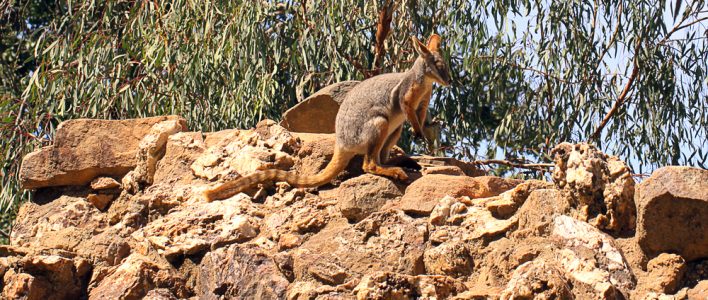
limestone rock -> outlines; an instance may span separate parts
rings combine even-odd
[[[399,197],[403,194],[390,179],[372,174],[367,174],[347,180],[341,183],[338,189],[337,205],[344,216],[349,220],[353,222],[357,222],[362,220],[372,213],[377,211],[388,201]]]
[[[467,276],[472,273],[474,265],[473,261],[464,243],[455,241],[446,243],[430,248],[425,251],[424,257],[425,269],[428,274],[442,275],[446,275],[454,277]]]
[[[108,225],[98,209],[88,202],[81,198],[63,196],[47,204],[41,205],[29,202],[24,203],[20,208],[15,221],[15,225],[11,233],[10,244],[14,246],[41,248],[56,248],[74,251],[84,242],[92,238],[94,234],[106,229]]]
[[[108,271],[104,278],[94,287],[89,291],[89,299],[141,299],[148,294],[149,291],[158,287],[167,288],[180,298],[185,298],[188,294],[185,281],[179,277],[175,270],[171,266],[153,260],[148,257],[134,253],[129,256],[118,266],[114,267]]]
[[[661,293],[670,294],[676,293],[686,271],[686,265],[683,258],[675,254],[662,253],[654,259],[650,260],[647,267],[648,273],[645,280],[650,290]]]
[[[91,181],[90,185],[92,189],[97,190],[103,190],[116,188],[120,187],[120,183],[114,179],[110,177],[99,177]]]
[[[106,207],[110,204],[114,197],[113,195],[107,194],[89,194],[86,199],[86,200],[92,204],[98,209],[101,211],[104,211]]]
[[[472,198],[484,198],[498,195],[518,185],[521,181],[490,176],[472,177],[434,174],[424,176],[414,182],[407,188],[405,193],[401,200],[400,207],[403,210],[410,213],[424,215],[429,215],[440,199],[447,195],[454,197],[466,196]]]
[[[537,180],[528,180],[499,195],[487,198],[479,198],[472,201],[475,205],[483,206],[490,210],[495,217],[506,219],[515,214],[520,207],[525,204],[531,193],[536,190],[549,189],[554,189],[553,183]]]
[[[450,175],[465,176],[465,174],[461,168],[453,165],[454,166],[436,166],[428,167],[423,170],[423,175],[439,174]]]
[[[298,248],[292,251],[295,277],[298,281],[309,276],[308,268],[316,262],[328,262],[337,264],[350,276],[356,278],[368,273],[371,269],[413,275],[424,273],[423,258],[427,228],[424,223],[415,220],[398,211],[386,211],[373,214],[356,225],[349,224],[345,218],[331,220],[321,231],[312,236]]]
[[[449,298],[465,291],[466,287],[460,282],[451,277],[431,275],[425,275],[413,276],[401,274],[385,272],[378,272],[371,275],[366,275],[356,287],[354,291],[358,299],[370,299],[374,300],[395,299],[412,299],[416,298],[429,299],[444,299]]]
[[[485,171],[480,169],[478,166],[473,163],[461,161],[457,159],[449,157],[416,156],[413,156],[410,158],[417,162],[420,166],[424,167],[424,172],[429,169],[434,170],[437,168],[452,170],[448,167],[456,167],[460,169],[467,176],[474,177],[487,175]],[[429,174],[436,173],[434,172]]]
[[[173,260],[183,255],[192,255],[227,244],[247,241],[256,236],[259,230],[256,220],[248,214],[253,209],[248,199],[234,197],[221,202],[202,202],[173,211],[161,218],[152,222],[132,234],[133,238],[145,246],[141,247],[143,254],[147,254],[147,249],[153,247],[157,249],[159,253],[169,260]]]
[[[562,272],[555,267],[541,259],[524,263],[517,268],[513,273],[500,298],[504,300],[517,299],[574,299],[571,288]]]
[[[199,155],[207,149],[201,132],[180,132],[169,136],[165,148],[165,153],[158,163],[154,177],[154,182],[163,183],[169,182],[175,184],[188,184],[194,179],[190,167]]]
[[[708,299],[708,280],[702,280],[694,287],[688,290],[687,295],[689,299]]]
[[[289,283],[287,279],[278,269],[271,258],[264,254],[259,252],[257,248],[246,247],[238,244],[234,244],[227,247],[223,247],[206,254],[199,265],[199,272],[196,279],[195,294],[199,299],[230,299],[234,298],[243,299],[284,299]]]
[[[313,133],[334,133],[334,128],[336,116],[339,108],[339,104],[343,101],[347,93],[360,81],[344,81],[327,86],[286,111],[283,115],[282,120],[280,125],[289,130],[294,132]]]
[[[635,183],[626,164],[614,156],[608,156],[587,143],[580,143],[575,145],[567,143],[561,143],[552,150],[555,162],[555,167],[553,173],[553,179],[557,186],[569,195],[577,218],[590,223],[599,228],[615,234],[634,232],[636,219],[636,210],[634,200],[634,189]]]
[[[567,216],[562,215],[555,217],[552,227],[551,236],[556,239],[560,249],[557,253],[557,259],[562,270],[574,283],[574,294],[583,293],[598,297],[621,298],[634,288],[636,283],[633,275],[621,253],[610,236],[599,231],[589,224]]]
[[[24,273],[17,273],[11,270],[4,275],[3,280],[4,283],[2,291],[2,299],[41,300],[48,299],[51,290],[49,284],[46,280]]]
[[[152,185],[157,166],[158,160],[164,156],[166,143],[169,136],[181,131],[184,129],[181,123],[175,120],[168,120],[153,125],[147,135],[145,135],[138,145],[138,150],[136,154],[136,168],[128,173],[122,180],[123,189],[135,194],[142,186],[148,185]]]
[[[118,178],[122,177],[137,165],[136,156],[141,139],[148,134],[152,126],[158,123],[169,120],[176,121],[186,128],[185,120],[177,116],[163,116],[150,118],[121,120],[102,120],[80,119],[65,121],[58,126],[54,139],[54,144],[31,153],[24,157],[20,172],[20,183],[23,189],[34,189],[53,186],[80,185],[86,185],[99,176],[106,176]]]
[[[638,214],[638,223],[637,234],[640,246],[651,257],[663,252],[671,252],[679,254],[687,261],[708,257],[708,171],[690,167],[665,167],[655,171],[651,176],[638,185],[636,197]]]
[[[519,230],[528,230],[534,233],[540,233],[546,230],[553,221],[556,216],[570,213],[571,208],[568,199],[563,195],[561,191],[553,189],[541,189],[532,191],[517,213]]]
[[[286,170],[293,166],[294,162],[292,155],[299,146],[297,139],[291,134],[278,125],[274,125],[273,121],[267,120],[259,123],[257,128],[253,130],[235,131],[229,131],[221,136],[219,142],[213,141],[205,144],[214,143],[193,161],[190,167],[194,175],[208,180],[225,179],[231,179],[251,173],[255,171],[274,168]]]

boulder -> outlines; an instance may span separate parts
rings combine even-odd
[[[689,167],[665,167],[654,171],[652,175],[637,186],[636,197],[638,216],[637,236],[639,237],[639,244],[648,256],[653,257],[663,252],[669,252],[679,254],[687,261],[708,257],[708,170]]]
[[[354,290],[358,299],[370,299],[374,300],[395,299],[447,299],[465,291],[467,289],[463,283],[451,277],[446,276],[426,275],[413,276],[409,275],[386,272],[378,272],[370,275],[364,276]]]
[[[131,235],[139,244],[135,250],[147,256],[150,248],[157,249],[158,253],[171,261],[186,255],[193,255],[228,244],[247,241],[255,237],[259,233],[259,228],[255,219],[247,213],[255,211],[252,202],[243,195],[240,197],[234,197],[218,202],[201,202],[174,210],[165,216],[150,223]]]
[[[553,222],[556,216],[570,213],[571,208],[568,200],[561,191],[553,189],[539,189],[531,192],[526,200],[516,213],[518,220],[518,227],[520,231],[527,230],[531,233],[544,233]]]
[[[571,205],[574,209],[573,215],[580,220],[588,222],[601,229],[617,235],[634,233],[636,223],[636,209],[634,201],[634,193],[635,183],[626,164],[617,157],[603,153],[590,144],[584,143],[575,144],[561,143],[551,151],[555,161],[555,166],[552,177],[558,188],[567,193],[571,200]]]
[[[690,299],[708,299],[708,280],[702,280],[694,287],[688,290],[687,295],[689,300]]]
[[[649,291],[668,294],[673,294],[677,292],[687,268],[684,260],[681,256],[674,254],[663,253],[651,260],[650,260],[647,266],[648,273],[640,283],[646,285]]]
[[[186,121],[178,116],[163,116],[149,118],[121,120],[104,120],[78,119],[62,122],[57,128],[52,146],[42,148],[25,156],[20,170],[20,184],[23,189],[34,189],[53,186],[84,185],[88,184],[97,177],[102,176],[121,178],[136,166],[137,162],[136,156],[139,143],[155,124],[170,120],[180,123],[181,130],[186,129]]]
[[[120,187],[120,183],[114,179],[110,177],[99,177],[91,181],[90,185],[93,190],[101,190],[112,189]]]
[[[541,259],[537,259],[523,264],[516,268],[512,274],[510,279],[502,293],[500,299],[506,300],[517,299],[574,299],[573,295],[571,291],[571,287],[568,283],[563,273],[553,265]]]
[[[223,247],[205,254],[198,267],[199,272],[196,276],[196,283],[194,288],[195,296],[200,299],[284,299],[288,287],[289,281],[278,269],[272,258],[261,252],[257,248],[234,244],[227,247]]]
[[[99,282],[91,282],[96,285],[89,290],[89,299],[142,299],[152,290],[158,288],[166,288],[179,298],[185,298],[189,295],[186,283],[169,264],[135,253],[128,257],[119,265],[108,270],[103,276]]]
[[[556,253],[557,261],[565,276],[573,281],[573,293],[577,296],[608,299],[624,299],[636,285],[636,281],[629,267],[611,236],[601,232],[591,225],[568,216],[562,215],[554,218],[551,233],[551,237],[559,249]]]
[[[380,176],[369,174],[364,175],[352,178],[341,183],[338,189],[337,205],[343,215],[351,222],[357,222],[362,220],[371,214],[377,211],[388,201],[399,197],[403,194],[390,179]]]
[[[173,135],[169,136],[165,147],[165,153],[161,160],[158,162],[154,176],[154,181],[162,183],[184,184],[188,184],[195,178],[192,173],[190,167],[199,155],[207,149],[201,132],[181,132]]]
[[[522,182],[521,180],[507,179],[490,176],[486,176],[474,177],[435,174],[424,176],[412,183],[406,190],[399,205],[400,208],[408,213],[419,215],[429,215],[439,200],[446,196],[458,197],[465,196],[472,198],[484,198],[498,195],[514,187]]]
[[[473,271],[474,263],[465,244],[458,241],[452,241],[429,248],[425,251],[424,258],[425,267],[427,274],[442,275],[446,275],[454,277],[469,276]]]
[[[51,202],[41,205],[30,202],[24,203],[19,209],[10,238],[10,244],[14,246],[40,248],[57,248],[72,251],[76,250],[82,243],[90,239],[97,233],[106,229],[108,225],[100,211],[83,198],[63,196]]]
[[[400,211],[390,210],[375,213],[357,224],[353,225],[348,223],[346,219],[342,218],[332,220],[320,231],[312,236],[298,248],[291,250],[293,258],[293,269],[296,280],[303,280],[313,277],[308,268],[316,263],[330,263],[340,266],[348,276],[342,280],[346,281],[352,278],[358,278],[374,270],[387,271],[411,275],[424,274],[423,255],[427,233],[427,226],[423,223],[407,216]]]
[[[294,132],[311,133],[335,133],[335,121],[339,106],[350,90],[360,82],[358,81],[344,81],[327,86],[286,111],[283,115],[280,125],[289,130]]]

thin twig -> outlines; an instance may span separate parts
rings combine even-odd
[[[489,159],[487,160],[479,160],[471,162],[472,164],[479,165],[486,165],[495,164],[504,165],[516,168],[530,169],[545,172],[550,172],[547,168],[551,168],[556,165],[549,163],[534,163],[530,164],[513,162],[512,161],[504,160]]]
[[[0,234],[1,234],[6,237],[9,238],[10,238],[10,234],[5,231],[1,229],[0,230]]]

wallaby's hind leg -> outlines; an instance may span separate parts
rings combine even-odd
[[[407,174],[399,167],[385,167],[381,166],[380,158],[382,149],[387,140],[388,127],[388,123],[385,119],[381,119],[374,122],[373,123],[374,132],[370,133],[375,135],[373,140],[373,144],[369,145],[368,150],[365,156],[363,166],[364,171],[372,174],[390,177],[403,181],[407,180],[408,178]]]
[[[390,156],[390,152],[393,146],[397,143],[400,138],[402,131],[402,125],[400,125],[397,129],[392,132],[390,136],[388,136],[380,154],[380,162],[388,165],[388,161]]]

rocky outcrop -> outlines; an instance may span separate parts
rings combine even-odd
[[[636,221],[636,209],[634,201],[634,195],[635,183],[626,164],[615,156],[609,156],[601,152],[593,146],[585,143],[576,144],[562,143],[555,147],[551,152],[554,156],[556,166],[553,171],[553,178],[558,188],[564,191],[572,202],[575,209],[573,214],[580,219],[588,222],[601,229],[618,234],[623,233],[628,234],[634,232]]]
[[[140,134],[131,135],[104,124],[104,131],[62,125],[63,135],[56,138],[54,148],[67,145],[62,136],[78,141],[114,134],[127,142],[105,143],[85,158],[89,161],[106,154],[106,163],[116,162],[112,153],[123,153],[127,165],[120,174],[102,170],[99,163],[89,172],[57,167],[84,163],[62,163],[63,155],[55,156],[56,164],[26,166],[27,178],[45,178],[27,186],[37,188],[37,201],[22,204],[11,233],[9,246],[0,246],[0,279],[3,299],[617,299],[700,299],[707,294],[708,268],[704,247],[705,170],[675,167],[662,169],[636,187],[624,164],[586,144],[562,144],[554,151],[557,161],[553,181],[508,179],[484,175],[475,165],[448,158],[412,157],[423,170],[407,169],[412,182],[403,182],[363,173],[357,159],[333,183],[316,188],[296,189],[285,183],[266,183],[222,201],[206,202],[200,197],[203,189],[257,170],[276,168],[312,175],[322,170],[332,156],[333,134],[293,133],[267,119],[252,129],[206,133],[186,131],[180,118],[170,118],[118,121],[109,124],[134,124]],[[83,180],[65,181],[66,174],[78,175]]]
[[[54,139],[54,144],[31,153],[24,157],[20,171],[20,183],[23,189],[33,189],[52,186],[83,185],[100,176],[106,176],[120,178],[136,167],[137,161],[136,155],[141,141],[150,131],[153,126],[164,121],[175,121],[181,126],[179,130],[186,129],[186,121],[178,116],[166,116],[141,119],[123,120],[102,120],[82,119],[70,120],[62,123],[57,127]]]
[[[335,120],[340,104],[344,99],[349,91],[361,81],[345,81],[333,84],[323,88],[291,108],[284,113],[280,125],[290,131],[308,133],[335,133]]]
[[[651,256],[655,256],[663,252],[679,253],[684,259],[689,260],[708,258],[708,170],[686,167],[666,167],[657,170],[647,179],[637,187],[637,197],[638,219],[637,234],[640,246]]]

